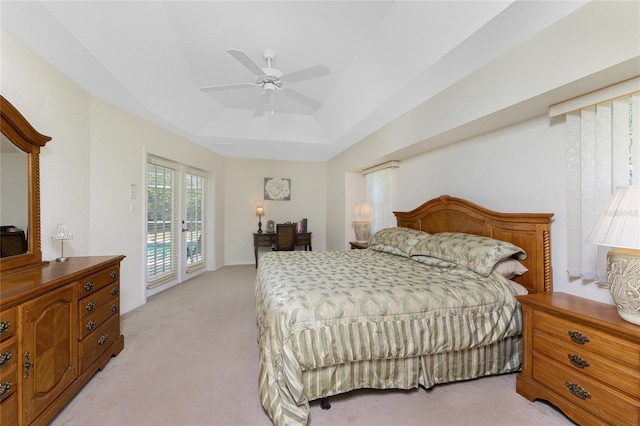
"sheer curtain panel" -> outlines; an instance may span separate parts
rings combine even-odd
[[[599,215],[616,187],[638,184],[640,180],[640,91],[632,94],[592,105],[566,113],[567,195],[568,273],[570,277],[606,282],[606,254],[609,248],[584,243],[593,228]]]

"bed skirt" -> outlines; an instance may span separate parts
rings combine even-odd
[[[302,371],[302,379],[305,396],[304,401],[299,405],[288,404],[280,399],[278,392],[263,385],[268,382],[263,366],[260,369],[261,394],[263,406],[269,411],[269,407],[274,410],[269,414],[276,424],[283,414],[287,424],[293,421],[303,425],[307,423],[309,411],[309,401],[339,394],[358,389],[413,389],[421,385],[426,388],[439,384],[472,379],[487,376],[520,371],[522,359],[522,336],[513,336],[485,346],[452,352],[431,354],[411,358],[358,361]]]

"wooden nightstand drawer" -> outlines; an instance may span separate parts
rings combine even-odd
[[[16,308],[11,308],[9,309],[4,309],[0,310],[0,342],[8,339],[14,335],[16,328]]]
[[[617,363],[623,362],[635,369],[640,369],[640,347],[629,342],[597,329],[577,322],[570,321],[538,311],[534,311],[533,317],[534,333],[539,333],[546,334],[560,340],[577,349],[583,348],[609,357]]]
[[[119,267],[114,267],[112,268],[106,269],[86,279],[80,280],[78,284],[78,292],[80,299],[92,293],[117,280],[119,276]]]
[[[538,356],[534,355],[533,360],[533,379],[574,404],[611,424],[620,425],[638,425],[640,421],[640,407],[636,401],[607,387],[596,381],[592,380],[584,375],[577,374],[560,365]]]
[[[120,337],[120,314],[114,314],[110,319],[79,343],[79,355],[80,363],[79,368],[82,373],[115,341]]]
[[[620,363],[615,359],[589,350],[579,345],[550,338],[534,329],[533,340],[533,350],[537,353],[542,353],[565,366],[578,374],[588,375],[635,397],[640,399],[640,370],[634,369]]]

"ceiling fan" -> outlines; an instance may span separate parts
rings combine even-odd
[[[324,65],[320,65],[285,74],[276,68],[272,68],[271,64],[276,55],[275,51],[269,49],[263,50],[263,58],[267,61],[267,65],[264,69],[254,62],[245,52],[235,49],[229,49],[226,51],[246,67],[254,74],[256,79],[254,83],[238,83],[203,87],[199,88],[204,92],[209,92],[233,89],[253,87],[262,87],[263,91],[260,95],[253,114],[254,117],[260,117],[264,115],[268,104],[277,91],[293,100],[309,107],[315,110],[321,107],[321,103],[287,87],[287,83],[303,81],[309,79],[325,76],[330,74],[330,70]]]

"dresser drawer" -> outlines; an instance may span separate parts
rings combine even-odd
[[[81,279],[78,284],[78,292],[79,298],[83,298],[88,295],[99,290],[110,283],[115,282],[119,276],[119,267],[112,267],[104,270],[87,278]]]
[[[611,424],[622,425],[632,425],[637,426],[640,421],[640,402],[617,392],[599,382],[591,379],[583,374],[576,373],[557,363],[548,360],[541,356],[533,355],[533,378],[546,387],[574,404]],[[582,392],[588,392],[589,396],[583,399],[576,395]],[[570,385],[574,385],[574,393],[570,389]]]
[[[17,370],[17,366],[15,362],[10,368],[0,370],[0,401],[4,401],[9,398],[9,396],[15,393],[17,388],[18,383]]]
[[[7,340],[3,340],[0,344],[0,371],[7,370],[16,365],[17,353],[17,342],[16,338],[12,338]]]
[[[79,339],[82,339],[88,335],[112,315],[119,312],[119,285],[116,283],[107,286],[82,299],[79,303],[80,320],[79,325]]]
[[[545,354],[554,360],[579,373],[588,375],[621,390],[636,398],[640,398],[640,370],[630,368],[624,364],[618,363],[615,358],[607,357],[595,352],[590,351],[580,345],[549,338],[545,335],[534,331],[533,338],[533,350]]]
[[[5,309],[3,307],[0,311],[0,342],[8,339],[14,335],[16,328],[16,308]]]
[[[17,395],[14,391],[11,395],[4,399],[0,403],[0,425],[5,426],[13,426],[18,425],[18,408]]]
[[[534,311],[533,315],[534,333],[548,335],[561,341],[567,343],[572,347],[579,348],[583,348],[602,355],[613,360],[618,363],[625,363],[636,370],[640,370],[640,346],[632,344],[631,342],[618,338],[598,329],[567,320],[538,311]],[[581,340],[583,343],[576,342]]]
[[[83,340],[79,342],[79,355],[80,363],[79,368],[81,373],[85,371],[120,335],[120,314],[115,314]]]

